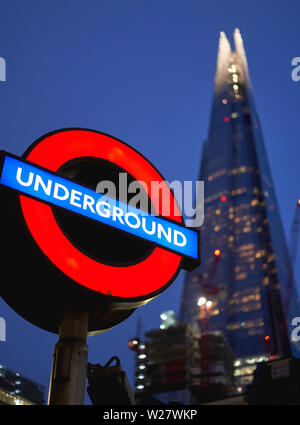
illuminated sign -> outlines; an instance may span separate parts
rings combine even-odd
[[[4,152],[3,167],[0,180],[1,184],[42,201],[71,211],[147,240],[182,255],[198,259],[199,252],[198,232],[184,227],[175,222],[151,215],[145,212],[96,192],[90,189],[13,157]]]
[[[0,211],[1,235],[6,244],[2,256],[3,273],[10,276],[9,282],[1,287],[1,296],[19,314],[39,327],[57,333],[62,315],[67,306],[89,312],[89,334],[98,333],[113,326],[128,317],[135,309],[159,295],[172,283],[182,268],[191,270],[199,264],[199,233],[196,229],[186,228],[173,195],[163,177],[150,162],[134,149],[118,139],[96,131],[72,128],[52,132],[34,142],[21,158],[2,151],[0,190],[2,205]],[[154,208],[155,214],[150,214],[123,201],[95,192],[99,181],[108,180],[118,182],[119,173],[126,173],[130,181],[145,182],[144,195]],[[161,199],[147,191],[153,181],[158,182],[169,195],[174,208],[168,212],[163,211]]]

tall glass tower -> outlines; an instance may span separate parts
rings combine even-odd
[[[202,258],[201,266],[192,272],[186,274],[181,304],[180,319],[185,322],[197,321],[209,331],[221,331],[231,345],[237,357],[262,355],[267,357],[289,355],[291,346],[286,325],[291,316],[289,312],[296,298],[294,281],[286,242],[283,230],[259,120],[254,104],[246,57],[240,32],[237,28],[234,33],[234,52],[224,32],[220,34],[214,92],[208,138],[204,144],[200,174],[200,180],[205,181],[205,200],[204,223],[201,228]]]

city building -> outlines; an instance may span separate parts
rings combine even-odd
[[[247,391],[242,394],[211,401],[203,404],[218,405],[300,405],[300,386],[299,382],[300,366],[300,359],[296,359],[292,357],[259,362],[254,373],[253,383],[247,387]]]
[[[15,372],[7,368],[3,365],[0,365],[0,404],[19,405],[41,405],[45,403],[44,397],[45,389],[44,387],[22,376],[17,372]]]
[[[300,405],[300,385],[299,381],[300,371],[300,359],[290,358],[272,360],[267,363],[261,363],[257,368],[254,374],[253,383],[247,387],[246,398],[250,405]]]
[[[258,359],[271,359],[290,355],[291,351],[297,354],[299,349],[295,341],[291,341],[287,327],[296,307],[297,297],[291,264],[263,139],[260,122],[255,108],[246,57],[240,32],[236,29],[234,33],[234,52],[225,34],[220,35],[214,91],[208,137],[204,144],[199,179],[205,183],[204,223],[201,229],[201,265],[192,272],[186,273],[180,311],[180,320],[185,323],[198,323],[203,332],[220,331],[231,345],[237,360],[245,369],[235,367],[236,389],[241,392],[247,384],[251,383]]]
[[[200,335],[197,327],[190,324],[182,324],[176,318],[174,312],[170,310],[161,314],[161,323],[160,328],[151,330],[146,333],[145,341],[133,339],[128,346],[136,352],[136,381],[135,388],[137,404],[153,404],[154,400],[163,404],[180,403],[185,405],[198,403],[231,395],[234,389],[233,364],[233,353],[227,341],[219,333]],[[204,364],[203,359],[211,359],[208,367]]]
[[[161,314],[161,324],[159,329],[149,330],[145,336],[145,341],[139,341],[136,356],[136,383],[135,387],[136,401],[139,404],[147,404],[147,401],[150,397],[164,404],[179,402],[183,404],[189,404],[191,398],[191,394],[188,383],[189,365],[194,364],[194,358],[196,354],[196,350],[194,350],[194,334],[192,326],[188,324],[180,324],[177,320],[173,311],[168,311]]]

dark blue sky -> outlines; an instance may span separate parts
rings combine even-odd
[[[239,26],[244,40],[257,108],[260,117],[285,230],[288,235],[299,191],[300,122],[299,118],[300,84],[291,80],[291,59],[300,55],[299,1],[257,0],[248,1],[150,0],[25,0],[0,0],[0,55],[7,61],[7,81],[0,84],[0,124],[1,148],[20,155],[36,138],[54,129],[77,126],[95,129],[108,133],[129,143],[151,160],[167,179],[193,180],[197,178],[202,143],[207,134],[215,68],[219,32],[224,29],[231,41],[234,28]],[[7,343],[0,342],[0,361],[9,367],[48,386],[52,353],[57,337],[29,324],[19,317],[1,300],[0,315],[7,320]],[[182,284],[182,273],[175,283],[160,297],[138,311],[128,320],[106,334],[89,338],[90,361],[104,363],[113,354],[119,355],[129,377],[133,377],[134,356],[127,348],[128,338],[135,335],[137,316],[141,316],[144,330],[158,326],[160,312],[172,308],[178,310]],[[1,285],[9,284],[9,279],[2,278]],[[298,260],[297,275],[299,279],[300,268]]]

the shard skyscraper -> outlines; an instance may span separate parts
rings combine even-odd
[[[183,322],[197,322],[208,331],[221,331],[231,345],[237,358],[256,356],[285,356],[290,354],[290,334],[286,326],[292,315],[285,316],[284,311],[289,312],[296,299],[295,287],[287,245],[283,230],[272,178],[264,145],[261,127],[254,103],[247,62],[240,30],[235,30],[233,51],[225,34],[220,35],[215,83],[208,137],[204,145],[199,179],[205,182],[204,224],[201,228],[201,266],[192,272],[186,274],[181,303],[180,317]]]

